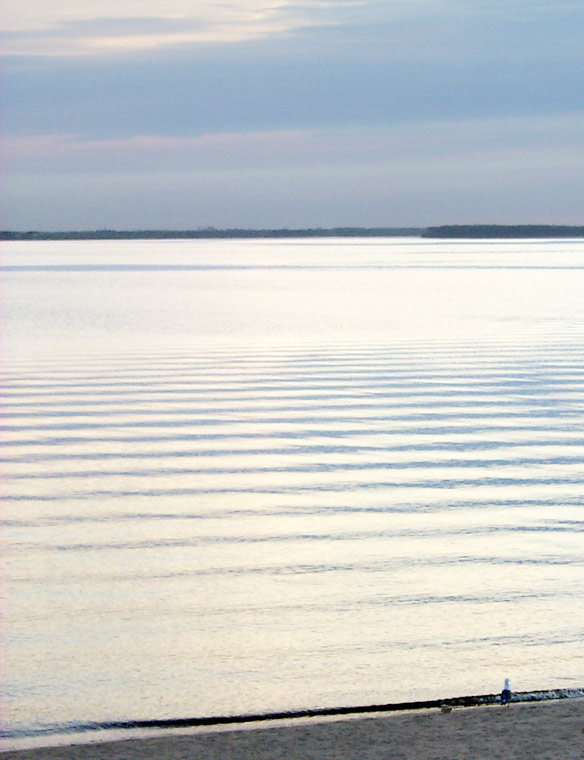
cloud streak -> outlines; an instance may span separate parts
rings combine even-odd
[[[275,37],[300,29],[343,23],[345,12],[368,5],[367,0],[333,0],[289,3],[284,0],[234,0],[222,3],[199,0],[195,6],[182,0],[169,0],[163,4],[142,0],[113,4],[105,1],[70,4],[38,4],[38,0],[29,0],[28,4],[11,6],[6,14],[8,21],[2,51],[4,55],[45,56],[94,56],[98,54],[125,53],[166,48],[240,42]],[[37,8],[37,13],[32,13],[31,5]]]
[[[163,4],[154,0],[126,0],[122,3],[112,0],[62,0],[58,3],[48,3],[44,0],[28,0],[24,4],[4,1],[2,55],[75,57],[82,56],[132,54],[142,51],[190,47],[299,36],[309,38],[312,33],[322,31],[321,42],[325,47],[340,43],[357,46],[374,43],[371,53],[375,51],[389,58],[406,55],[419,26],[429,31],[425,45],[408,52],[423,58],[436,49],[436,42],[456,38],[463,49],[452,48],[451,53],[458,57],[464,50],[465,39],[472,45],[491,37],[495,26],[503,44],[509,37],[522,32],[529,37],[534,26],[542,32],[540,42],[545,44],[546,34],[555,39],[554,24],[560,22],[564,33],[569,32],[575,19],[582,21],[582,3],[528,3],[512,0],[504,4],[482,0],[298,0],[196,0],[168,0]]]
[[[525,155],[540,163],[556,155],[558,163],[569,154],[572,164],[584,166],[584,158],[578,163],[578,156],[584,156],[584,112],[574,116],[529,118],[487,118],[453,121],[396,125],[390,128],[355,128],[276,130],[264,132],[211,133],[195,137],[174,137],[151,135],[138,135],[126,138],[95,140],[76,135],[47,135],[6,138],[4,142],[4,167],[7,172],[27,173],[40,170],[44,172],[91,173],[119,170],[148,174],[160,170],[180,171],[286,168],[377,165],[381,161],[388,165],[404,163],[423,165],[436,159],[454,164],[495,161],[498,154],[506,164],[514,156],[522,162]]]
[[[93,142],[65,135],[21,138],[6,141],[5,212],[16,229],[112,228],[195,228],[200,226],[283,227],[363,225],[390,226],[485,222],[533,223],[542,218],[542,208],[557,223],[576,223],[581,212],[581,178],[584,174],[584,112],[576,118],[490,119],[398,126],[392,129],[287,130],[264,133],[227,133],[188,138],[142,136]]]
[[[80,66],[59,62],[4,67],[9,74],[4,87],[4,131],[10,135],[73,133],[96,139],[147,135],[187,137],[214,132],[249,132],[330,127],[389,126],[404,122],[427,122],[488,117],[562,115],[584,110],[580,71],[570,60],[553,64],[536,60],[515,68],[506,61],[473,62],[473,66],[464,67],[455,62],[436,60],[431,68],[414,61],[383,63],[372,61],[349,61],[339,56],[336,61],[314,57],[290,61],[269,46],[256,46],[251,50],[239,50],[230,58],[209,56],[153,57],[125,63]]]

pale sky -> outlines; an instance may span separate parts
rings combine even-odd
[[[415,226],[452,223],[584,223],[584,0],[309,0],[155,0],[0,0],[2,72],[2,228],[20,230],[246,227]]]

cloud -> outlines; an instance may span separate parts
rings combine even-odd
[[[71,133],[101,138],[143,134],[190,135],[208,132],[386,124],[406,120],[441,120],[463,116],[547,114],[580,110],[584,104],[581,73],[584,57],[580,30],[584,23],[584,4],[557,3],[553,5],[488,2],[481,0],[328,2],[287,2],[275,0],[185,3],[178,0],[162,5],[140,0],[129,4],[96,2],[54,3],[60,14],[53,27],[47,26],[51,4],[30,0],[13,6],[45,8],[38,27],[14,28],[4,50],[17,49],[31,54],[6,56],[3,67],[3,129],[10,134]],[[108,17],[90,16],[98,11],[111,13]],[[123,16],[141,10],[142,16]]]
[[[236,42],[280,34],[288,30],[290,26],[275,17],[247,22],[237,19],[214,23],[194,18],[185,19],[165,18],[134,17],[130,18],[98,19],[65,22],[52,29],[8,33],[4,35],[4,54],[39,56],[93,56],[101,54],[128,53],[201,44]]]
[[[107,56],[157,50],[300,36],[310,39],[310,34],[316,31],[323,46],[342,44],[361,48],[361,53],[378,54],[391,58],[415,55],[424,60],[439,47],[458,57],[466,51],[483,47],[485,38],[491,40],[490,54],[506,45],[517,36],[520,50],[526,50],[520,40],[539,37],[538,44],[545,45],[548,38],[553,46],[559,27],[568,38],[578,38],[584,16],[583,3],[512,0],[504,3],[499,0],[227,0],[220,2],[213,0],[168,0],[162,4],[157,0],[63,0],[55,4],[42,0],[29,0],[25,3],[0,0],[6,4],[3,13],[2,55],[43,56]],[[425,44],[413,48],[420,25],[426,36]]]
[[[229,54],[218,55],[215,48],[203,54],[154,54],[125,61],[123,65],[110,61],[47,59],[12,59],[6,63],[3,92],[3,128],[6,134],[76,134],[95,139],[128,137],[135,135],[194,136],[211,132],[260,131],[330,127],[387,126],[406,121],[440,121],[464,118],[561,114],[584,110],[580,71],[570,55],[549,60],[523,59],[519,64],[501,56],[488,60],[441,60],[438,55],[432,63],[409,60],[346,59],[342,49],[336,58],[307,50],[293,58],[282,48],[266,41],[232,48]]]
[[[298,130],[213,134],[192,138],[145,136],[117,140],[89,141],[66,135],[9,139],[5,144],[4,227],[13,229],[198,227],[261,226],[418,225],[454,222],[535,222],[578,223],[581,212],[579,189],[584,168],[584,112],[573,117],[482,119],[380,128]]]
[[[327,24],[336,25],[346,20],[344,12],[370,5],[366,0],[317,0],[291,3],[284,0],[234,0],[222,3],[200,0],[195,4],[181,0],[169,0],[163,4],[149,0],[134,0],[112,3],[105,0],[87,0],[83,3],[37,4],[39,0],[30,0],[25,4],[17,4],[7,9],[3,50],[3,55],[58,56],[91,56],[121,52],[130,53],[138,51],[216,43],[231,43],[277,36],[299,29]]]
[[[314,166],[329,167],[337,165],[358,166],[385,164],[422,164],[439,159],[445,162],[498,162],[497,155],[505,157],[527,155],[549,156],[582,155],[584,148],[584,112],[570,116],[529,118],[486,118],[414,124],[410,123],[384,127],[334,128],[213,133],[192,137],[172,137],[156,135],[139,135],[126,138],[97,140],[75,135],[48,135],[5,138],[3,160],[6,173],[49,172],[97,174],[116,170],[147,174],[153,171],[188,171],[248,169],[296,169]]]

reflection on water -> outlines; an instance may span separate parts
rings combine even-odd
[[[396,701],[498,691],[505,675],[520,689],[581,686],[582,564],[584,454],[583,393],[584,244],[571,242],[362,241],[143,241],[10,244],[3,253],[4,282],[3,435],[4,641],[7,663],[3,702],[8,731],[26,731],[98,721],[197,716]]]

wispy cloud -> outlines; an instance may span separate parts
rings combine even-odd
[[[542,32],[535,45],[556,49],[557,39],[584,20],[584,5],[580,2],[548,2],[536,0],[527,4],[522,0],[349,0],[199,0],[167,0],[163,4],[156,0],[66,0],[50,3],[45,0],[27,0],[23,3],[1,0],[3,20],[0,54],[17,56],[102,57],[118,54],[287,38],[313,40],[323,53],[328,47],[334,56],[341,47],[358,55],[374,54],[383,59],[416,57],[420,60],[430,60],[437,50],[452,57],[481,55],[485,40],[492,40],[483,55],[491,57],[517,39],[519,49],[524,52],[523,38],[532,43],[535,34]],[[578,35],[570,33],[570,38],[576,37],[578,49],[582,46]]]
[[[66,134],[7,137],[4,141],[4,165],[8,172],[50,171],[93,173],[116,170],[147,173],[160,170],[184,171],[283,168],[378,165],[395,166],[405,163],[418,169],[436,160],[458,166],[480,160],[485,164],[495,161],[503,166],[528,156],[535,162],[569,156],[572,164],[576,164],[575,155],[583,155],[584,113],[569,116],[539,117],[478,118],[428,123],[404,124],[381,128],[364,127],[356,128],[296,129],[249,132],[227,132],[188,137],[141,135],[116,139],[88,139],[82,136]]]
[[[2,53],[15,55],[68,56],[93,55],[118,51],[128,52],[200,44],[239,42],[281,35],[302,28],[343,23],[344,13],[376,4],[366,0],[319,0],[288,2],[284,0],[232,0],[220,3],[209,0],[199,0],[196,5],[184,0],[169,0],[162,5],[151,0],[127,0],[123,3],[113,3],[106,0],[86,0],[82,3],[69,2],[48,4],[43,0],[28,0],[27,4],[15,4],[6,9]]]
[[[3,212],[12,229],[131,228],[219,226],[257,226],[422,225],[434,223],[492,221],[515,223],[542,220],[576,224],[581,212],[579,188],[584,170],[582,143],[584,116],[570,118],[510,119],[485,119],[421,125],[403,125],[390,129],[289,130],[248,134],[228,133],[189,138],[137,137],[115,140],[84,140],[68,135],[10,139],[6,145],[9,172],[5,175]]]

